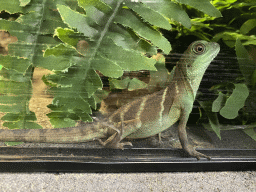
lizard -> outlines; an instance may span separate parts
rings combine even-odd
[[[103,146],[107,148],[124,149],[124,145],[132,145],[131,142],[122,142],[124,138],[134,139],[145,138],[158,134],[172,126],[174,123],[178,122],[178,134],[182,147],[190,156],[195,157],[199,160],[201,157],[209,159],[211,158],[197,151],[189,144],[186,131],[186,125],[194,103],[195,97],[203,76],[207,68],[220,51],[220,47],[218,43],[200,40],[191,43],[180,59],[177,63],[172,72],[172,79],[168,85],[163,89],[159,91],[139,98],[124,105],[115,111],[109,116],[102,120],[95,119],[92,123],[88,123],[76,127],[52,129],[30,129],[0,130],[0,141],[13,141],[36,142],[59,143],[74,143],[98,140]],[[104,142],[100,139],[107,138]]]

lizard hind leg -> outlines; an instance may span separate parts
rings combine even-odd
[[[120,130],[115,127],[114,126],[109,124],[105,122],[103,124],[107,126],[116,131],[116,133],[115,133],[109,137],[106,141],[103,142],[101,139],[97,139],[100,143],[102,145],[107,148],[121,149],[123,150],[125,145],[133,146],[131,142],[123,142],[121,143],[122,138],[123,140],[123,133],[124,129],[123,122],[121,122],[121,128]]]

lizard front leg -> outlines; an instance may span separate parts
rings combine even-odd
[[[132,143],[130,142],[122,142],[121,144],[122,139],[123,139],[128,135],[137,130],[141,125],[141,121],[139,119],[135,119],[133,120],[123,121],[117,124],[117,127],[119,127],[119,129],[114,126],[113,125],[106,122],[103,122],[103,124],[116,132],[110,136],[107,140],[103,142],[101,139],[97,139],[103,146],[107,148],[124,149],[124,146],[127,145],[132,146]]]
[[[179,139],[184,150],[191,156],[196,157],[199,161],[201,156],[202,157],[209,159],[208,160],[212,159],[210,157],[201,153],[197,151],[190,145],[189,144],[187,136],[186,128],[187,120],[188,122],[189,113],[188,115],[185,111],[184,113],[184,109],[183,108],[181,115],[180,121],[178,127],[178,131]]]

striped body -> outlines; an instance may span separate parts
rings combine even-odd
[[[168,118],[168,115],[176,94],[168,87],[153,94],[145,96],[134,101],[122,107],[115,112],[110,116],[108,120],[110,123],[115,122],[119,122],[123,121],[124,122],[135,119],[139,119],[141,126],[129,130],[124,128],[123,137],[135,139],[133,138],[143,138],[151,136],[161,132],[169,127],[178,120],[179,115],[177,114],[176,118]],[[110,130],[110,135],[112,131],[114,130]]]

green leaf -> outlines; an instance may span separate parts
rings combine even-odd
[[[14,146],[23,144],[25,142],[6,142],[4,143],[8,146]]]
[[[122,47],[123,49],[130,50],[130,49],[139,52],[146,54],[147,53],[150,55],[154,55],[158,52],[157,51],[156,47],[151,45],[151,43],[141,38],[132,31],[131,29],[127,28],[125,29],[120,27],[116,25],[111,25],[111,29],[114,30],[108,33],[108,37],[113,40],[114,43],[118,46]]]
[[[100,79],[98,75],[94,70],[90,69],[83,71],[75,65],[73,68],[69,68],[68,71],[63,72],[59,72],[58,75],[52,75],[47,78],[53,82],[57,82],[60,87],[58,87],[53,90],[56,95],[51,105],[48,106],[52,111],[57,112],[50,115],[49,114],[49,118],[52,119],[51,123],[54,123],[54,127],[62,127],[58,119],[58,118],[68,122],[71,127],[72,123],[73,125],[73,120],[81,120],[92,121],[92,120],[87,113],[91,114],[91,110],[90,105],[92,108],[96,108],[94,98],[89,98],[100,88],[102,88],[102,84]],[[82,74],[86,77],[84,80],[80,78]],[[69,117],[72,121],[68,121]]]
[[[94,35],[98,33],[98,31],[94,28],[89,25],[94,25],[97,23],[94,23],[92,19],[87,16],[86,16],[75,11],[66,6],[62,5],[58,4],[60,5],[57,5],[58,10],[63,20],[69,27],[77,29],[77,30],[85,35],[85,36],[90,38],[93,39]]]
[[[247,84],[251,84],[252,82],[252,78],[251,78],[256,66],[256,65],[251,57],[248,53],[247,51],[241,43],[241,42],[238,38],[236,42],[236,48],[235,46],[237,58],[239,65],[240,70],[245,78]]]
[[[197,9],[211,16],[216,17],[222,17],[221,12],[212,5],[209,0],[192,0],[194,1],[188,0],[178,0],[176,1],[182,4],[185,4]]]
[[[6,122],[2,125],[9,128],[10,129],[15,129],[23,127],[21,128],[25,129],[42,129],[42,126],[34,122],[26,121],[23,120],[25,119],[20,119],[20,120],[13,122]]]
[[[171,20],[173,19],[187,28],[190,28],[191,26],[190,18],[189,17],[185,11],[183,10],[181,6],[169,0],[159,0],[153,3],[152,1],[144,0],[142,0],[142,2],[152,9],[160,13]]]
[[[19,0],[12,0],[8,1],[0,1],[0,11],[1,13],[4,9],[4,11],[9,13],[11,14],[18,13],[18,12],[22,13],[23,11],[22,7],[19,6],[20,4]]]
[[[97,90],[93,96],[94,100],[95,98],[96,103],[100,103],[100,102],[108,97],[109,93],[109,91],[103,90]]]
[[[66,28],[64,29],[59,27],[55,29],[54,36],[56,35],[60,40],[67,44],[75,47],[78,42],[80,37],[78,36],[81,34],[74,32],[74,30]]]
[[[232,4],[236,2],[238,0],[215,0],[211,2],[213,3],[213,5],[218,9],[222,11],[226,9],[229,9],[232,5]]]
[[[20,2],[20,6],[24,7],[29,4],[31,0],[19,0]]]
[[[250,19],[248,20],[244,23],[243,24],[240,29],[240,32],[245,35],[246,34],[252,29],[256,27],[256,19]]]
[[[8,113],[4,115],[1,119],[1,120],[8,121],[18,121],[20,118],[21,114],[19,113]]]
[[[0,81],[0,93],[4,95],[11,94],[13,94],[13,96],[17,96],[30,95],[32,92],[31,86],[31,82],[22,82],[6,81]]]
[[[114,42],[110,39],[105,39],[107,40],[102,43],[102,47],[99,48],[100,52],[98,54],[101,56],[111,60],[118,64],[123,70],[129,71],[148,70],[156,71],[155,64],[155,60],[151,58],[148,58],[141,54],[136,51],[128,50],[126,50],[114,44]]]
[[[131,78],[127,77],[126,78],[121,80],[113,79],[110,80],[110,88],[113,89],[127,89],[128,87],[128,91],[133,91],[137,89],[143,89],[147,87],[147,84],[145,82],[138,80],[140,79],[135,78],[129,79]]]
[[[27,25],[23,25],[15,21],[10,21],[2,19],[0,21],[0,29],[3,30],[8,31],[12,36],[16,36],[19,40],[24,40],[25,42],[25,39],[28,35],[28,30],[29,26]],[[22,31],[22,33],[19,32]],[[24,45],[24,42],[23,43]],[[9,49],[8,50],[9,52]]]
[[[27,121],[26,124],[25,128],[28,129],[41,129],[44,128],[40,125],[34,122],[31,122]]]
[[[50,119],[50,121],[54,128],[59,128],[72,127],[76,125],[76,121],[73,120],[69,118],[67,118],[67,114],[66,113],[64,114],[60,112],[50,112],[52,113],[48,113],[47,115]]]
[[[41,128],[41,126],[32,121],[36,121],[36,118],[34,113],[29,111],[28,105],[28,101],[30,100],[32,94],[32,90],[31,81],[18,82],[7,80],[3,81],[0,81],[0,103],[1,101],[0,107],[0,111],[4,112],[8,112],[2,118],[5,122],[4,121],[3,126],[5,126],[9,128]],[[13,70],[9,70],[8,72],[12,71]]]
[[[228,119],[233,119],[237,117],[238,115],[238,111],[243,107],[246,100],[249,95],[249,91],[246,85],[244,84],[234,84],[235,86],[235,90],[234,88],[233,92],[227,100],[225,106],[220,110],[220,114],[224,117]]]
[[[13,57],[9,55],[5,56],[0,55],[0,64],[7,69],[14,69],[16,71],[24,74],[30,65],[31,65],[30,60],[22,58],[17,57]]]
[[[60,27],[64,28],[68,26],[67,25],[63,23],[60,16],[57,12],[56,3],[56,1],[46,0],[34,0],[28,4],[30,5],[23,8],[25,12],[30,14],[24,14],[19,17],[16,21],[22,24],[26,25],[30,25],[32,29],[36,27],[40,26],[40,33],[41,35],[52,34],[53,33],[55,28]],[[43,8],[47,6],[47,9]]]
[[[145,0],[143,0],[144,3],[152,9],[159,12],[160,13],[171,20],[175,20],[176,21],[187,28],[190,28],[191,26],[190,18],[189,17],[187,13],[183,10],[181,6],[175,3],[168,0],[158,0],[157,2],[153,3],[149,1]]]
[[[30,112],[26,114],[24,119],[28,121],[36,121],[37,120],[36,116],[34,112],[30,111]]]
[[[170,30],[172,28],[168,21],[164,16],[150,8],[145,5],[140,3],[130,3],[125,5],[127,5],[127,6],[137,13],[145,20],[151,24],[158,27],[168,30]]]
[[[222,39],[226,45],[232,48],[233,47],[236,45],[236,42],[239,38],[239,40],[243,40],[243,44],[246,45],[252,44],[256,44],[256,37],[254,36],[249,36],[245,35],[235,32],[229,32],[226,31],[219,33],[214,36],[212,40],[213,41],[219,41],[219,39]]]
[[[212,112],[219,112],[223,106],[224,106],[227,99],[226,95],[221,92],[220,91],[218,96],[214,101],[212,105]]]
[[[35,115],[35,113],[30,111],[30,112],[24,115],[25,114],[19,113],[8,113],[4,115],[1,119],[1,120],[13,122],[11,121],[18,121],[23,119],[27,121],[36,121],[37,119]]]
[[[44,52],[44,57],[50,56],[52,55],[58,57],[61,61],[61,56],[71,56],[75,54],[76,54],[76,52],[74,48],[70,46],[62,44],[60,44],[56,46],[55,47],[46,49],[45,54]],[[68,60],[69,62],[69,57]]]
[[[59,56],[60,57],[51,55],[49,56],[43,58],[43,59],[40,57],[35,57],[34,62],[35,60],[36,66],[37,67],[41,67],[46,69],[60,71],[60,70],[64,70],[72,66],[71,60],[72,62],[72,58],[69,57]]]
[[[24,110],[24,104],[27,104],[25,103],[26,99],[24,96],[20,98],[23,100],[19,100],[19,104],[18,102],[16,103],[12,103],[8,104],[7,102],[12,101],[12,99],[9,99],[3,100],[3,104],[0,105],[0,111],[3,112],[7,112],[18,113],[23,110]],[[1,100],[4,96],[2,97],[1,95]],[[13,98],[12,96],[11,98]]]
[[[105,13],[107,13],[111,11],[112,9],[111,7],[102,1],[100,0],[78,0],[79,7],[80,6],[84,8],[93,6],[97,8],[99,10]]]
[[[102,82],[99,76],[94,70],[90,69],[89,69],[87,74],[87,78],[85,82],[85,89],[86,89],[88,93],[88,97],[91,97],[97,90],[102,88],[103,86]]]
[[[169,73],[166,67],[165,66],[165,59],[164,55],[160,54],[158,54],[153,58],[155,58],[157,62],[155,66],[157,69],[157,71],[150,71],[150,80],[148,84],[148,90],[152,91],[158,86],[165,88],[168,81],[170,77]]]
[[[255,141],[256,141],[256,133],[254,129],[246,129],[242,131],[244,131],[244,133],[245,133],[249,136]]]
[[[79,115],[81,121],[88,122],[92,122],[93,120],[89,114],[81,111],[76,111],[76,114]]]
[[[58,98],[54,98],[54,101],[53,99],[52,104],[54,104],[58,105],[58,103],[62,103],[63,105],[65,102],[65,107],[67,111],[71,112],[75,109],[80,109],[85,112],[91,114],[92,112],[90,106],[88,102],[82,98],[77,98],[61,97],[56,97]],[[71,110],[72,108],[73,110]]]
[[[88,98],[88,102],[91,107],[95,110],[97,109],[97,105],[95,104],[97,104],[95,99],[92,95],[92,97]]]
[[[170,2],[167,3],[172,3],[170,8],[169,11],[169,13],[166,12],[168,11],[167,9],[166,11],[167,7],[163,8],[163,10],[161,10],[161,12],[168,16],[169,14],[169,18],[173,19],[174,20],[180,24],[186,27],[187,28],[191,28],[191,21],[189,17],[185,11],[178,5],[174,3]]]
[[[212,102],[210,101],[198,101],[201,107],[203,108],[207,115],[209,120],[209,124],[204,124],[203,122],[203,125],[206,129],[213,130],[218,137],[220,139],[221,139],[220,130],[220,125],[218,120],[217,113],[212,112]]]
[[[169,53],[171,50],[171,46],[167,39],[158,31],[146,23],[141,22],[141,19],[135,15],[129,10],[122,10],[122,13],[113,20],[117,23],[119,23],[123,25],[123,26],[131,28],[140,36],[145,39],[150,41],[150,42],[164,51],[164,53],[169,54]]]
[[[132,80],[128,77],[125,77],[127,78],[121,80],[113,79],[110,80],[110,89],[127,89],[129,84],[131,81]]]
[[[95,70],[99,70],[103,75],[113,78],[117,78],[122,76],[123,75],[123,71],[121,67],[115,62],[111,61],[110,59],[99,56],[97,59],[93,60],[92,65],[92,66]]]
[[[147,87],[147,84],[145,82],[138,80],[140,79],[134,78],[130,81],[128,88],[128,91],[132,91],[138,89],[142,89]]]

